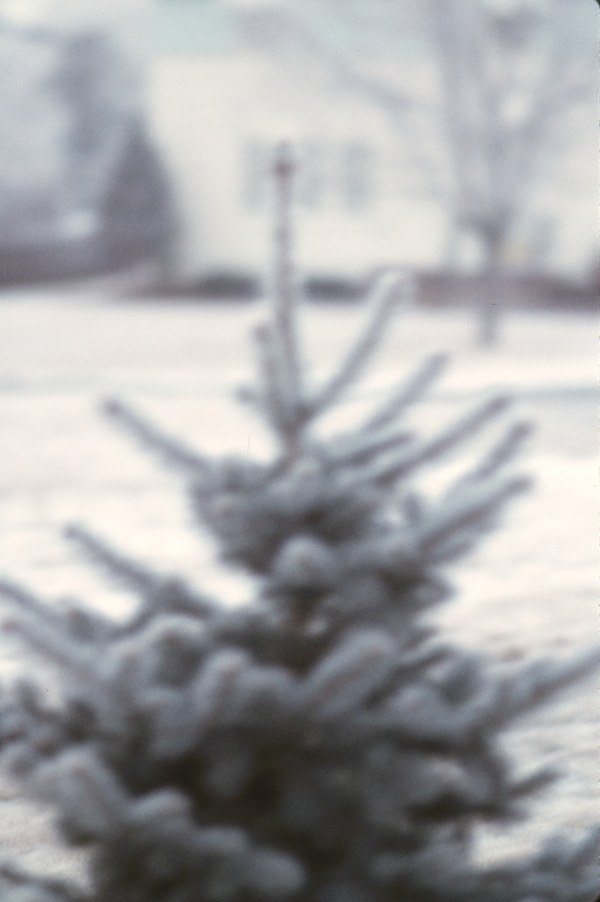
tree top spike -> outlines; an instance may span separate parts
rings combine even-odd
[[[296,157],[291,142],[282,139],[276,146],[274,157],[273,170],[276,176],[280,178],[291,176],[297,165]]]

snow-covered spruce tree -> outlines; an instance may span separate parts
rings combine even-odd
[[[479,657],[446,643],[424,624],[424,615],[449,593],[439,571],[476,542],[509,497],[524,488],[525,481],[505,471],[527,429],[520,423],[434,502],[425,502],[414,489],[414,472],[481,428],[507,404],[495,397],[434,437],[416,438],[402,426],[402,415],[426,390],[441,368],[441,358],[430,359],[354,430],[325,441],[312,426],[357,377],[408,284],[401,276],[385,275],[375,286],[371,317],[353,349],[326,384],[310,392],[298,349],[290,255],[289,198],[293,164],[285,146],[277,155],[276,261],[271,319],[256,334],[260,367],[258,387],[245,395],[265,417],[279,442],[279,454],[266,466],[240,457],[213,461],[164,436],[139,415],[114,401],[107,412],[187,477],[195,513],[218,537],[224,557],[258,576],[255,603],[234,611],[200,595],[180,578],[166,578],[116,552],[84,530],[71,527],[71,539],[140,597],[134,616],[119,624],[79,605],[58,610],[13,584],[1,585],[6,627],[56,666],[63,692],[53,705],[42,699],[31,678],[4,690],[0,724],[2,763],[32,796],[57,806],[64,843],[89,845],[92,854],[89,893],[28,876],[7,865],[0,872],[1,902],[472,902],[591,902],[597,890],[596,834],[582,844],[555,838],[534,856],[492,869],[476,869],[469,856],[473,825],[480,819],[503,820],[518,815],[524,797],[548,783],[550,774],[537,772],[517,781],[498,746],[500,731],[593,666],[593,654],[563,663],[540,660],[499,672]]]

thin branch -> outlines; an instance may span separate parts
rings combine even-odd
[[[52,628],[60,631],[69,636],[71,640],[75,637],[80,640],[84,635],[91,640],[107,640],[113,635],[114,625],[110,620],[91,610],[87,610],[78,602],[70,598],[61,598],[59,607],[54,606],[46,603],[29,592],[10,582],[1,579],[0,584],[0,594],[21,613],[47,624]]]
[[[561,662],[542,659],[519,669],[516,673],[500,681],[496,703],[485,719],[487,726],[497,728],[555,696],[558,692],[576,682],[586,675],[597,671],[599,660],[598,648],[594,646],[577,657]]]
[[[412,293],[412,282],[404,273],[388,272],[379,278],[371,295],[370,304],[372,311],[369,319],[360,337],[343,362],[338,370],[313,401],[309,403],[308,408],[313,418],[332,405],[347,388],[358,378],[380,341],[401,295],[405,301]]]
[[[530,484],[528,478],[517,476],[502,480],[494,480],[485,486],[469,492],[465,491],[459,499],[444,499],[437,509],[433,509],[423,524],[416,529],[417,543],[429,557],[433,552],[435,561],[446,559],[449,555],[454,554],[454,544],[458,550],[469,546],[479,538],[479,532],[475,532],[475,528],[480,526],[488,519],[489,515],[498,511],[501,504],[511,496],[526,490]],[[465,535],[470,530],[472,535]]]
[[[160,606],[161,599],[166,604],[167,597],[171,608],[203,616],[214,612],[215,606],[207,599],[189,589],[181,582],[162,575],[116,551],[109,545],[79,525],[70,525],[65,528],[65,536],[76,543],[92,562],[106,570],[111,577],[119,581],[127,588],[141,595],[144,600],[144,607],[124,625],[117,628],[115,632],[120,634],[137,630]]]
[[[416,371],[408,380],[404,381],[385,403],[361,426],[360,431],[366,432],[386,426],[395,419],[408,407],[413,404],[425,394],[431,384],[440,374],[447,364],[449,357],[445,354],[435,354],[425,359]]]
[[[45,603],[32,593],[9,581],[2,579],[0,582],[0,595],[15,605],[21,610],[54,625],[60,624],[64,626],[63,619],[57,611]]]
[[[292,249],[292,202],[293,180],[296,167],[291,146],[283,141],[277,148],[273,168],[275,184],[275,214],[274,245],[275,253],[273,277],[274,336],[280,347],[280,365],[281,377],[285,384],[293,409],[297,411],[301,396],[301,371],[297,343],[298,332],[295,317],[295,311],[297,298],[293,274]]]
[[[286,399],[282,396],[284,388],[280,376],[276,350],[274,346],[273,335],[269,324],[263,323],[256,327],[253,334],[257,350],[260,389],[258,397],[259,403],[267,418],[276,431],[283,433],[289,419],[290,409]]]
[[[67,539],[77,544],[78,548],[95,564],[103,568],[111,577],[116,579],[130,589],[144,593],[152,589],[159,578],[146,567],[116,551],[108,544],[80,525],[70,524],[64,528],[64,534]]]
[[[469,483],[485,479],[495,475],[503,467],[514,459],[519,452],[525,440],[529,437],[533,430],[532,422],[522,421],[512,425],[508,430],[473,469],[462,476],[452,485],[449,494]]]
[[[489,421],[505,410],[511,399],[506,396],[498,396],[485,402],[455,422],[431,439],[420,441],[399,454],[385,456],[380,461],[376,461],[367,472],[367,477],[378,482],[388,482],[405,475],[412,470],[447,452],[473,434],[477,432]]]
[[[188,473],[192,470],[195,474],[199,472],[206,473],[208,464],[206,458],[186,447],[183,443],[167,436],[132,409],[116,399],[106,399],[102,406],[103,411],[134,435],[144,446],[159,453],[168,465],[183,469]]]
[[[245,14],[246,23],[250,26],[254,41],[260,43],[261,49],[265,49],[265,33],[269,53],[282,48],[286,54],[286,62],[289,62],[290,53],[301,52],[326,64],[342,83],[362,92],[368,97],[391,111],[407,108],[414,104],[413,98],[399,89],[395,89],[371,74],[357,70],[354,60],[342,51],[332,42],[321,37],[306,17],[300,14],[298,9],[294,10],[288,8],[278,10],[275,20],[271,10],[265,15],[254,11]],[[270,28],[265,28],[265,20],[268,16]]]
[[[106,686],[95,668],[99,655],[90,653],[89,646],[85,646],[85,652],[81,653],[81,647],[72,641],[66,643],[63,625],[29,613],[5,618],[2,623],[3,630],[10,634],[20,634],[27,645],[65,670],[75,675],[97,691],[98,698],[102,698]],[[112,704],[112,700],[105,698],[105,705]]]
[[[329,443],[325,450],[325,457],[328,463],[333,463],[337,465],[351,465],[368,461],[368,459],[379,453],[404,444],[413,439],[413,433],[395,428],[382,429],[370,434],[359,433],[341,437]]]

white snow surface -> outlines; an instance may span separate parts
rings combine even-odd
[[[138,558],[165,572],[185,571],[199,587],[231,604],[251,599],[254,585],[245,575],[223,570],[207,537],[190,528],[191,520],[179,477],[165,470],[98,414],[98,398],[113,394],[136,405],[167,430],[207,453],[235,452],[264,458],[271,445],[261,425],[231,398],[231,390],[252,373],[250,326],[263,315],[262,304],[172,302],[111,299],[101,295],[14,291],[0,296],[0,574],[41,593],[49,601],[72,594],[117,616],[124,616],[133,599],[102,580],[60,536],[65,522],[81,522]],[[533,476],[534,488],[508,509],[499,528],[478,549],[449,573],[458,591],[436,616],[452,638],[501,662],[548,654],[563,655],[597,642],[597,390],[596,319],[592,314],[507,312],[499,347],[485,352],[473,346],[475,324],[470,311],[406,311],[398,317],[364,383],[330,420],[329,427],[347,424],[430,351],[449,350],[453,358],[447,373],[413,419],[427,432],[492,389],[511,390],[516,396],[513,415],[535,419],[538,428],[516,468]],[[503,829],[480,826],[476,854],[484,862],[522,853],[554,831],[579,832],[598,821],[598,708],[595,677],[586,680],[506,733],[505,748],[523,773],[546,764],[558,765],[564,776],[531,805],[528,820]],[[14,798],[12,787],[0,788],[0,852],[40,872],[75,873],[84,881],[85,855],[58,852],[47,812]],[[315,380],[328,372],[356,332],[363,313],[360,306],[310,306],[303,312],[302,323]],[[433,494],[465,460],[461,455],[423,475],[423,489]],[[0,671],[6,675],[35,666],[21,651],[5,645],[0,657]],[[482,445],[480,439],[472,444],[471,455]]]

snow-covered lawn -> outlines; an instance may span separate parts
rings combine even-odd
[[[131,601],[79,561],[59,534],[65,521],[81,521],[160,570],[185,570],[200,585],[230,602],[248,597],[253,587],[243,576],[222,571],[213,561],[211,545],[189,530],[190,519],[178,476],[163,470],[97,413],[97,398],[115,393],[139,406],[167,429],[208,452],[234,451],[257,456],[268,452],[268,438],[246,410],[231,402],[231,389],[251,372],[250,325],[260,317],[260,305],[168,303],[14,292],[0,297],[0,573],[34,588],[50,600],[62,594],[76,594],[119,615]],[[563,654],[597,640],[597,414],[596,317],[586,314],[510,313],[506,318],[502,345],[488,353],[473,348],[474,323],[468,312],[407,311],[399,317],[362,389],[340,409],[339,422],[350,421],[362,407],[430,351],[450,350],[454,362],[416,418],[430,432],[489,386],[516,391],[515,414],[534,417],[539,426],[519,466],[535,478],[534,490],[513,505],[499,530],[453,573],[458,595],[438,616],[457,641],[474,645],[500,660],[518,659],[533,653]],[[575,831],[592,824],[598,815],[597,713],[596,680],[592,679],[506,735],[506,748],[525,770],[547,762],[559,764],[566,776],[533,807],[533,819],[501,833],[482,830],[481,856],[489,859],[520,850],[557,827]],[[0,846],[21,854],[31,867],[70,868],[73,860],[55,857],[43,816],[10,800],[0,804]],[[315,372],[326,372],[355,332],[362,313],[359,306],[309,306],[302,322]],[[5,672],[24,662],[7,648],[0,663]],[[435,491],[441,475],[424,473],[424,490]]]

